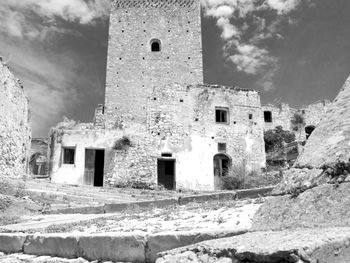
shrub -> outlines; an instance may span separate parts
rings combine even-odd
[[[303,115],[299,113],[295,113],[292,118],[291,120],[292,128],[294,131],[298,131],[302,129],[301,128],[305,126],[305,119]]]
[[[245,165],[241,164],[243,165],[235,165],[228,169],[227,175],[220,178],[223,182],[223,189],[228,190],[232,190],[239,189],[244,187],[244,178],[247,172],[246,169]]]
[[[265,147],[265,151],[268,153],[270,152],[277,151],[283,148],[283,142],[285,143],[289,143],[295,141],[295,134],[291,132],[283,130],[282,126],[278,126],[274,129],[265,131],[264,134]]]
[[[126,150],[130,147],[132,146],[131,141],[128,136],[123,136],[122,138],[117,140],[114,145],[113,148],[115,150]]]
[[[223,183],[222,187],[226,190],[246,189],[264,187],[278,184],[282,180],[283,175],[280,171],[276,171],[272,172],[262,173],[258,170],[248,171],[244,165],[237,165],[232,167],[228,171],[227,176],[221,177]]]

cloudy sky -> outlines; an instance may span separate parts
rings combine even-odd
[[[205,83],[231,85],[260,90],[263,103],[284,101],[298,107],[323,99],[333,99],[344,82],[350,71],[350,0],[202,0],[203,12],[203,42]],[[0,0],[0,54],[9,64],[12,70],[22,81],[30,101],[33,132],[33,136],[46,136],[50,126],[54,125],[65,116],[84,122],[92,120],[94,109],[99,103],[103,104],[107,48],[109,0]]]

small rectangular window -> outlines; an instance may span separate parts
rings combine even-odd
[[[249,120],[252,120],[253,118],[253,114],[249,114]]]
[[[218,152],[226,152],[226,143],[218,143]]]
[[[164,157],[172,157],[172,153],[162,153],[161,156]]]
[[[75,148],[63,148],[63,164],[74,164],[75,162]]]
[[[270,111],[264,111],[264,121],[267,123],[272,123],[272,112]]]
[[[228,108],[226,108],[216,107],[215,115],[216,121],[216,123],[224,123],[228,124],[229,123],[228,118],[229,120],[228,111],[229,111]]]

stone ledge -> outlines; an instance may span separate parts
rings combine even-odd
[[[27,236],[26,234],[14,234],[16,235],[8,234],[0,234],[0,251],[6,253],[18,253],[23,251],[23,246]]]
[[[93,206],[70,208],[54,210],[50,211],[49,214],[99,214],[106,213],[121,212],[129,208],[136,207],[155,207],[159,208],[177,204],[184,205],[193,202],[203,202],[215,200],[226,199],[232,199],[257,198],[263,196],[269,196],[274,187],[270,186],[268,187],[259,188],[251,189],[246,189],[234,191],[219,192],[215,193],[197,195],[187,196],[176,198],[156,200],[122,203],[112,203],[99,206]]]
[[[185,257],[190,258],[194,262],[222,262],[233,262],[237,263],[248,262],[256,263],[297,262],[301,263],[306,262],[332,263],[335,262],[344,263],[349,262],[350,254],[350,228],[319,228],[317,229],[303,229],[279,231],[252,232],[237,236],[206,241],[193,245],[172,250],[160,253],[156,263],[163,263],[178,262]]]
[[[78,237],[71,236],[66,234],[48,234],[46,235],[29,235],[24,243],[23,249],[23,253],[36,255],[43,256],[56,256],[66,258],[75,258],[79,255],[78,252]]]
[[[101,260],[123,262],[155,262],[158,253],[167,250],[185,246],[202,241],[225,237],[229,237],[243,234],[249,231],[248,229],[243,228],[234,230],[219,230],[203,232],[195,231],[168,232],[146,235],[135,233],[108,233],[88,235],[60,234],[43,234],[39,235],[13,234],[0,234],[0,252],[9,253],[21,253],[40,256],[50,256],[66,258],[77,258],[81,257],[91,261],[96,260]]]

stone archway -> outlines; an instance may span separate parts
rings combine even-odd
[[[214,186],[215,190],[220,190],[222,189],[222,185],[223,183],[221,178],[228,175],[229,171],[231,167],[232,163],[231,157],[229,155],[222,153],[218,153],[220,154],[216,154],[213,159],[214,175]]]

